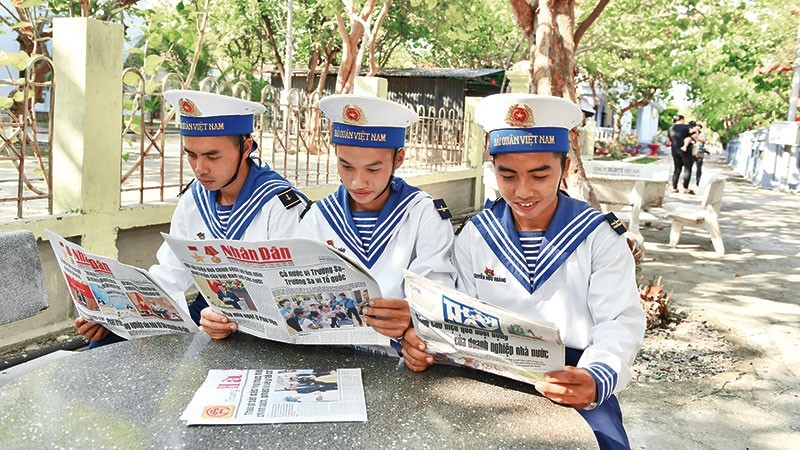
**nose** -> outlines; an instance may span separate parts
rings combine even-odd
[[[516,189],[516,194],[519,199],[528,199],[533,197],[535,192],[535,187],[533,181],[525,177],[521,177]]]
[[[358,170],[355,173],[351,182],[351,187],[358,189],[361,188],[366,187],[366,179],[365,175],[362,171]]]
[[[194,162],[194,166],[193,168],[195,172],[196,175],[203,175],[207,173],[208,171],[208,167],[206,163],[202,157],[198,157]]]

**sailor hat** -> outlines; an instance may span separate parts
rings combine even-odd
[[[263,105],[253,102],[228,96],[205,92],[189,90],[170,90],[163,93],[164,98],[180,113],[180,134],[186,136],[230,136],[250,134],[253,130],[254,115],[263,113],[266,109]]]
[[[507,93],[488,96],[479,103],[476,109],[476,121],[489,135],[489,154],[539,152],[567,153],[569,149],[568,131],[582,122],[582,113],[578,106],[567,100],[559,97],[530,94],[521,94]]]
[[[339,94],[326,97],[319,101],[319,107],[333,123],[332,143],[359,147],[382,148],[388,148],[395,149],[404,147],[406,128],[419,120],[419,116],[411,109],[394,102],[380,98],[352,95],[343,95]]]

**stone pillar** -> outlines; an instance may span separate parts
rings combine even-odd
[[[359,76],[355,78],[353,94],[367,96],[372,96],[387,99],[388,97],[388,80],[380,77],[365,77]]]
[[[506,76],[509,80],[509,84],[507,92],[516,93],[530,93],[531,80],[530,65],[530,61],[521,61],[514,64],[510,69],[506,71]]]
[[[120,199],[122,108],[122,62],[123,26],[86,18],[55,18],[53,26],[53,55],[55,74],[55,87],[53,161],[53,192],[54,212],[61,214],[81,212],[100,217],[117,213],[120,207]],[[90,252],[116,256],[116,231],[100,226],[87,231],[81,242]]]
[[[484,200],[483,168],[485,141],[486,132],[475,121],[475,112],[477,105],[482,99],[481,97],[465,97],[465,118],[468,120],[465,126],[465,139],[468,139],[468,160],[471,168],[476,168],[476,173],[474,191],[474,202],[473,206],[475,211],[482,209]]]

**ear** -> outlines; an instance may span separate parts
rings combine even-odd
[[[567,176],[565,175],[568,174],[571,166],[571,157],[568,156],[565,162],[564,171],[563,176]]]
[[[397,169],[403,164],[404,160],[405,150],[404,148],[401,148],[397,151],[394,164],[394,169]]]

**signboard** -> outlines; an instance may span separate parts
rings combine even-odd
[[[768,143],[778,145],[788,145],[793,146],[800,145],[800,122],[773,122],[770,126],[768,136]]]

